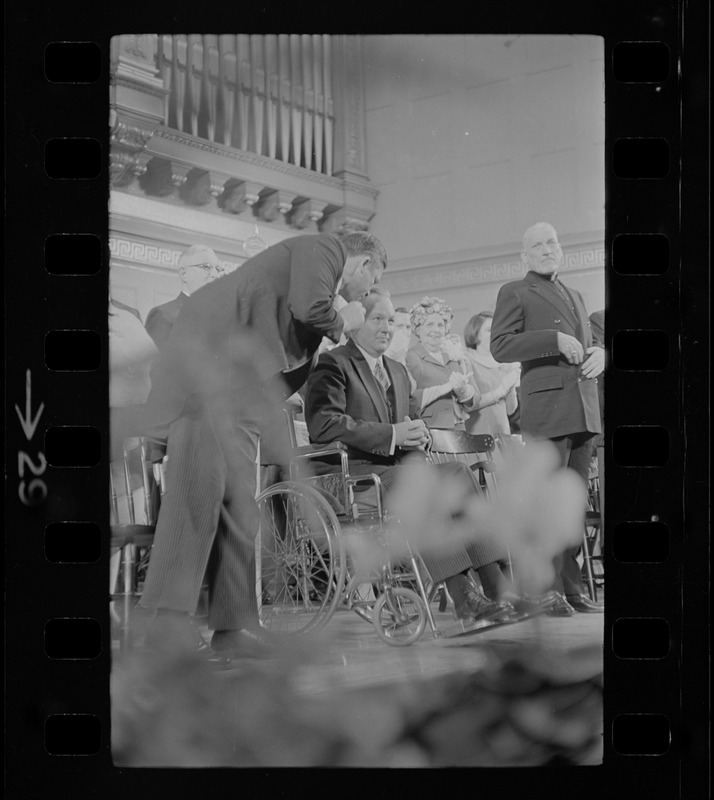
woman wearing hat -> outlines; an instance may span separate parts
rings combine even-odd
[[[406,365],[416,384],[415,396],[420,405],[422,418],[428,427],[438,428],[465,429],[465,423],[470,413],[477,407],[479,393],[466,364],[446,339],[453,319],[452,309],[442,298],[425,297],[410,310],[411,325],[418,341],[407,353]]]

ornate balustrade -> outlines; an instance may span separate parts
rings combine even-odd
[[[365,228],[373,215],[377,193],[364,174],[361,66],[357,37],[334,37],[319,35],[147,35],[117,36],[112,42],[112,125],[111,180],[116,190],[176,201],[217,214],[240,215],[301,230],[312,226],[328,231],[346,223]]]

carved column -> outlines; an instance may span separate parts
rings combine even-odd
[[[146,170],[145,150],[157,126],[163,123],[166,91],[156,65],[158,38],[155,34],[116,35],[111,41],[111,56],[110,119],[111,135],[110,172],[112,188],[127,187],[137,175],[142,175]]]
[[[374,214],[377,191],[372,188],[367,175],[365,144],[364,87],[361,37],[354,35],[340,35],[332,38],[333,66],[332,80],[335,105],[334,149],[333,176],[343,179],[345,192],[342,216],[366,224]],[[321,226],[332,224],[326,219],[322,219]]]
[[[141,121],[145,125],[162,123],[165,115],[165,99],[167,94],[156,64],[158,38],[157,34],[128,34],[113,37],[111,41],[111,69],[112,81],[110,98],[112,106],[120,116],[127,115]]]
[[[338,177],[367,180],[365,153],[364,94],[361,40],[357,35],[340,35],[334,37],[333,84],[336,103],[335,110],[334,154],[333,174]]]

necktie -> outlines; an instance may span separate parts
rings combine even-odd
[[[390,385],[390,381],[379,360],[375,364],[374,370],[374,374],[378,382],[382,387],[386,393]]]

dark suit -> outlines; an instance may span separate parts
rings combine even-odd
[[[391,383],[386,394],[377,381],[361,351],[353,342],[345,344],[322,354],[307,383],[305,414],[311,441],[320,445],[340,441],[347,446],[351,474],[379,474],[387,496],[398,475],[400,459],[408,452],[396,448],[394,455],[389,453],[393,431],[393,423],[403,420],[407,414],[413,418],[418,416],[418,405],[411,394],[408,374],[403,364],[383,356],[384,366]],[[505,552],[490,544],[473,543],[465,547],[450,548],[448,553],[420,553],[433,579],[438,582],[473,567],[479,567],[505,557]]]
[[[255,459],[260,425],[285,426],[270,388],[281,387],[281,399],[294,391],[305,378],[323,335],[338,341],[344,324],[332,305],[346,260],[346,250],[336,238],[327,234],[290,238],[261,252],[232,273],[206,285],[186,299],[167,340],[153,374],[148,410],[154,429],[168,427],[167,493],[163,497],[152,554],[141,603],[145,607],[194,612],[202,581],[207,574],[209,590],[209,627],[217,630],[246,628],[256,624],[254,588],[254,538],[257,532],[256,483]],[[285,370],[287,379],[273,380]]]
[[[182,291],[177,297],[172,300],[158,306],[154,307],[149,311],[146,319],[145,328],[159,349],[162,349],[169,335],[179,313],[189,296]]]
[[[520,427],[526,439],[550,439],[558,449],[563,464],[574,469],[587,481],[593,436],[601,431],[597,381],[580,376],[580,365],[571,365],[558,349],[557,334],[561,332],[577,338],[585,350],[594,344],[587,313],[582,297],[577,291],[565,288],[570,304],[547,278],[529,270],[524,279],[505,284],[499,291],[492,326],[490,346],[494,358],[501,362],[522,362]],[[575,558],[579,547],[567,549],[556,561],[556,589],[569,595],[582,594],[584,590],[579,567]]]

